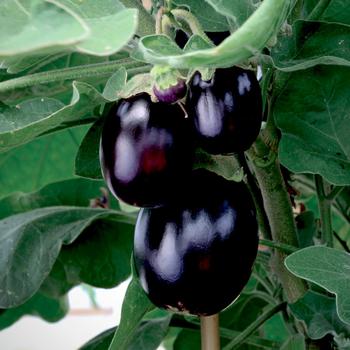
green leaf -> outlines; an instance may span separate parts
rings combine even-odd
[[[76,178],[49,184],[38,191],[30,193],[16,192],[0,200],[0,219],[4,218],[8,216],[44,207],[65,205],[63,206],[89,207],[91,201],[100,197],[101,197],[101,193],[100,188],[105,185],[103,181],[94,181],[80,178]],[[118,203],[112,197],[110,200],[110,206],[116,209],[119,209]]]
[[[28,142],[43,133],[48,132],[58,127],[62,127],[68,123],[71,125],[85,123],[95,116],[94,108],[105,101],[101,94],[93,87],[85,83],[73,82],[73,93],[71,101],[68,105],[63,105],[60,101],[47,98],[37,98],[25,101],[19,104],[15,107],[11,107],[4,105],[0,105],[0,152],[22,144]]]
[[[127,82],[124,86],[118,93],[118,99],[121,98],[128,98],[135,95],[143,92],[147,92],[150,95],[154,94],[153,93],[152,85],[152,81],[151,77],[149,73],[145,73],[143,74],[138,74],[132,77]]]
[[[127,348],[129,350],[152,350],[157,349],[164,337],[168,329],[169,323],[172,316],[167,316],[162,318],[157,318],[142,322],[135,333],[134,338]],[[104,350],[108,349],[108,345],[112,342],[113,333],[117,330],[115,327],[100,334],[91,340],[86,344],[78,350]]]
[[[18,1],[8,0],[3,0],[0,4],[0,58],[36,51],[51,51],[70,46],[75,44],[87,37],[89,33],[89,29],[80,18],[56,1],[45,2],[41,0],[29,0],[23,3]]]
[[[349,4],[347,0],[332,0],[322,14],[321,19],[322,21],[333,22],[341,23],[345,24],[350,25],[350,8]]]
[[[23,191],[28,192],[33,191],[51,182],[57,181],[73,177],[74,163],[75,156],[79,146],[80,141],[86,132],[86,126],[68,129],[44,136],[29,143],[16,148],[4,153],[0,153],[0,164],[1,168],[0,177],[0,198],[15,191]]]
[[[230,29],[227,19],[222,15],[214,11],[212,7],[206,1],[190,0],[174,0],[173,2],[178,6],[184,7],[188,9],[198,20],[205,31],[214,32],[226,31]]]
[[[261,5],[248,19],[245,23],[218,46],[213,48],[182,53],[181,51],[169,37],[162,35],[152,35],[144,37],[140,40],[138,51],[133,56],[137,59],[156,64],[166,64],[178,68],[196,68],[197,66],[208,67],[229,67],[246,59],[257,53],[264,47],[267,42],[279,29],[288,12],[290,1],[278,0],[265,0]]]
[[[114,334],[116,330],[116,327],[113,327],[99,334],[95,337],[78,349],[81,350],[106,350],[111,342]]]
[[[202,36],[196,35],[192,35],[188,40],[183,50],[184,52],[188,52],[200,50],[215,47],[215,45],[210,43],[206,40],[201,37]]]
[[[288,340],[287,338],[286,342],[282,345],[281,350],[306,350],[305,343],[305,339],[303,335],[301,334],[294,334],[296,335],[292,335]]]
[[[77,0],[59,0],[60,3],[64,5],[79,16],[84,22],[90,30],[89,36],[83,41],[75,46],[79,51],[90,54],[104,56],[113,54],[122,48],[132,37],[136,31],[138,19],[137,9],[125,9],[123,5],[118,1],[105,0],[100,2],[96,7],[96,1],[92,0],[83,1]],[[116,31],[116,23],[118,27]]]
[[[281,163],[290,170],[297,173],[303,172],[320,174],[332,184],[341,185],[350,184],[350,144],[347,139],[350,132],[349,114],[350,106],[349,94],[350,88],[348,82],[350,78],[350,68],[335,66],[322,66],[304,71],[303,74],[295,73],[291,74],[282,92],[278,97],[274,107],[273,113],[277,126],[282,130],[282,138],[280,143],[279,152]]]
[[[201,348],[201,341],[200,332],[197,330],[196,330],[185,329],[181,330],[174,343],[173,349],[176,350],[190,349],[193,350],[200,350]]]
[[[139,324],[146,313],[154,308],[153,304],[151,303],[140,285],[138,280],[134,277],[129,284],[123,303],[120,323],[118,328],[108,349],[109,350],[114,350],[127,349],[133,342],[138,329]]]
[[[271,53],[275,65],[279,70],[286,71],[294,71],[309,68],[319,64],[330,65],[337,65],[350,66],[350,27],[338,24],[319,22],[296,21],[292,27],[293,36],[289,37],[285,36],[274,47]]]
[[[334,336],[341,333],[349,335],[350,327],[341,321],[337,315],[335,299],[309,290],[303,297],[293,304],[289,305],[291,311],[298,319],[304,321],[307,327],[308,336],[312,339],[322,339],[326,334],[331,334]]]
[[[157,318],[149,320],[142,322],[134,336],[134,338],[128,346],[128,350],[149,350],[158,349],[158,348],[166,334],[167,333],[172,315],[168,315],[162,318]]]
[[[310,281],[324,288],[328,291],[336,295],[337,312],[341,320],[350,325],[350,301],[349,297],[350,283],[349,271],[350,267],[350,254],[331,248],[320,246],[313,246],[298,251],[288,256],[285,261],[286,267],[295,275]]]
[[[21,318],[25,315],[31,315],[40,317],[46,321],[51,322],[56,322],[61,319],[67,314],[68,310],[68,301],[66,297],[62,297],[58,299],[50,298],[40,293],[36,293],[36,294],[23,304],[17,307],[5,310],[0,311],[0,330],[1,330],[10,326]]]
[[[118,98],[118,92],[125,86],[127,78],[127,72],[125,68],[121,68],[109,78],[103,91],[103,96],[106,100],[111,101],[116,101]]]
[[[237,29],[248,19],[250,15],[254,12],[255,8],[253,1],[249,0],[238,1],[224,0],[206,0],[216,11],[224,16],[227,16],[231,20],[233,25],[233,29]]]
[[[38,209],[11,216],[0,221],[0,287],[0,307],[5,308],[17,306],[24,302],[33,296],[49,273],[60,251],[62,245],[72,243],[95,219],[110,218],[125,223],[133,224],[134,219],[129,216],[118,211],[64,206]]]
[[[90,225],[75,241],[68,245],[62,247],[61,251],[49,275],[43,283],[40,290],[48,296],[57,297],[65,294],[73,287],[81,283],[85,283],[100,288],[111,288],[116,286],[127,279],[130,274],[130,256],[132,251],[133,241],[133,233],[134,229],[133,225],[107,220],[97,220]]]
[[[85,136],[83,140],[80,145],[75,161],[75,174],[82,177],[94,179],[101,179],[102,177],[100,164],[99,157],[99,148],[100,140],[103,124],[104,119],[100,118],[93,124]]]
[[[195,155],[194,169],[203,168],[207,169],[227,179],[227,180],[240,181],[243,179],[243,171],[239,164],[234,156],[211,155],[202,150],[197,149]]]

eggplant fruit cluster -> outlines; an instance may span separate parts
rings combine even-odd
[[[134,247],[134,262],[143,288],[153,303],[162,308],[199,315],[210,315],[220,311],[236,299],[249,279],[257,252],[258,240],[258,228],[254,204],[244,184],[232,182],[206,170],[192,170],[194,149],[198,146],[212,153],[229,153],[243,151],[249,147],[258,135],[261,122],[261,99],[259,85],[253,73],[235,67],[226,69],[218,69],[209,81],[203,81],[199,73],[195,73],[189,84],[185,106],[188,116],[180,105],[152,101],[148,94],[142,93],[119,101],[108,112],[101,136],[100,149],[100,158],[103,175],[109,188],[114,195],[126,203],[143,208],[139,213],[135,230]]]

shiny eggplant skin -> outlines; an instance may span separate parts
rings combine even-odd
[[[155,207],[163,205],[170,200],[177,183],[181,183],[190,173],[192,165],[192,147],[188,133],[188,127],[183,110],[177,105],[170,105],[162,103],[154,103],[148,94],[143,93],[127,99],[120,100],[110,111],[106,117],[105,123],[102,132],[100,146],[100,158],[102,173],[109,188],[114,195],[128,204],[143,207]]]
[[[217,69],[210,81],[205,81],[201,79],[200,73],[196,72],[191,81],[189,87],[186,104],[190,118],[193,124],[199,145],[206,151],[213,154],[225,154],[239,152],[247,150],[252,144],[258,136],[260,130],[262,119],[262,100],[260,87],[254,72],[242,69],[238,67],[232,67],[225,69]]]
[[[196,315],[211,315],[221,311],[237,298],[250,277],[258,246],[258,229],[255,208],[250,195],[244,184],[231,182],[213,173],[203,169],[194,171],[183,191],[183,197],[167,206],[153,209],[142,209],[139,214],[135,230],[134,245],[134,263],[142,286],[151,301],[158,307]]]

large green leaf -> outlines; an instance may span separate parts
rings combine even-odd
[[[63,105],[60,101],[46,98],[37,98],[25,101],[19,104],[15,107],[11,107],[4,105],[0,106],[0,151],[4,151],[27,142],[44,133],[67,124],[80,124],[91,120],[95,116],[94,108],[105,101],[101,94],[95,88],[85,83],[73,82],[73,93],[71,101],[68,105]]]
[[[198,20],[205,31],[213,31],[211,32],[225,31],[230,29],[228,22],[224,15],[222,15],[214,11],[212,6],[210,6],[206,1],[190,0],[174,0],[175,4],[181,7],[183,7],[190,11],[194,15],[195,15]]]
[[[0,310],[0,330],[1,330],[10,326],[21,318],[22,316],[27,315],[38,316],[49,322],[55,322],[63,318],[66,314],[68,310],[68,301],[66,297],[62,297],[58,299],[50,298],[40,293],[36,293],[36,294],[23,304],[17,307],[5,310]]]
[[[53,297],[58,297],[65,294],[73,287],[81,283],[85,283],[100,288],[111,288],[116,286],[128,278],[130,274],[130,256],[132,251],[133,241],[133,233],[134,229],[133,225],[116,222],[108,220],[97,220],[90,225],[75,241],[68,245],[63,246],[59,255],[49,275],[42,284],[40,290],[47,295]]]
[[[53,0],[49,2],[41,0],[28,0],[24,2],[9,0],[2,0],[0,4],[0,58],[41,50],[40,51],[51,49],[51,51],[59,48],[72,46],[87,37],[89,33],[89,29],[82,20],[68,9]]]
[[[349,25],[350,25],[350,9],[349,2],[346,0],[333,0],[331,1],[330,1],[327,7],[323,13],[322,12],[321,20],[327,21],[328,22],[332,22],[343,23]]]
[[[135,341],[135,337],[137,333],[139,324],[146,313],[154,308],[153,304],[149,300],[136,277],[134,277],[129,284],[123,303],[122,309],[121,320],[118,328],[108,349],[113,350],[127,349]]]
[[[350,101],[348,97],[350,93],[350,87],[348,83],[350,78],[350,68],[335,66],[322,66],[307,70],[300,74],[298,72],[292,73],[285,87],[275,103],[273,112],[276,123],[282,132],[282,138],[280,143],[279,152],[281,163],[290,170],[297,173],[303,172],[320,174],[333,184],[339,185],[350,184],[350,145],[349,141],[350,127]]]
[[[284,36],[272,50],[271,55],[277,68],[284,71],[292,71],[304,69],[320,64],[333,65],[339,65],[350,66],[350,26],[331,23],[317,22],[298,21],[293,24],[292,30],[294,34],[290,37]]]
[[[75,156],[82,138],[86,132],[86,126],[81,127],[71,128],[36,139],[29,143],[16,148],[4,153],[0,153],[0,198],[15,191],[23,191],[28,192],[33,191],[51,182],[57,181],[73,177],[74,171],[74,162]]]
[[[76,178],[53,183],[52,183],[42,188],[38,191],[30,193],[16,192],[0,200],[0,219],[4,218],[8,216],[44,207],[57,206],[64,205],[64,206],[89,207],[90,202],[101,197],[101,192],[100,188],[104,186],[104,182],[100,181],[94,181],[80,178]],[[112,208],[119,209],[119,206],[112,196],[109,203]]]
[[[337,315],[335,299],[309,290],[303,297],[293,304],[289,305],[290,308],[294,315],[300,320],[304,321],[307,327],[308,336],[312,339],[321,339],[327,334],[331,334],[334,336],[338,334],[342,334],[349,336],[350,326],[342,322]]]
[[[186,52],[182,52],[170,38],[164,35],[152,35],[144,37],[140,40],[138,51],[134,53],[134,58],[155,64],[167,64],[174,67],[181,68],[212,67],[228,67],[250,57],[260,51],[266,44],[269,39],[278,31],[286,16],[290,5],[290,0],[265,0],[257,10],[249,17],[245,23],[218,46],[213,48],[195,51]]]
[[[228,16],[232,23],[234,29],[239,28],[249,17],[254,11],[256,7],[252,0],[235,1],[227,0],[204,0],[208,2],[216,11],[224,16]],[[213,14],[208,14],[209,19]]]
[[[285,261],[286,267],[295,275],[315,283],[336,295],[337,312],[341,320],[350,325],[350,297],[349,293],[350,287],[350,277],[349,273],[350,265],[350,255],[342,251],[322,246],[313,246],[298,251],[288,256]]]
[[[136,31],[138,20],[137,9],[126,9],[118,0],[105,0],[97,2],[94,0],[56,0],[61,4],[68,8],[79,16],[84,22],[90,30],[89,36],[83,41],[75,46],[79,51],[91,54],[103,56],[113,54],[122,48],[132,37]]]
[[[117,211],[77,207],[62,206],[38,209],[11,216],[0,221],[0,287],[0,307],[5,308],[17,306],[29,299],[39,288],[41,284],[48,275],[60,251],[62,245],[72,243],[94,220],[105,218],[113,219],[125,223],[133,224],[134,218],[129,215]]]

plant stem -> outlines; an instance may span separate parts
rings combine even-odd
[[[206,34],[202,28],[199,22],[195,16],[189,12],[185,10],[181,9],[175,9],[171,11],[171,13],[177,21],[181,22],[185,22],[190,28],[193,34],[196,34],[200,36],[209,43],[212,43],[210,39]]]
[[[200,317],[201,325],[201,349],[204,350],[220,350],[220,346],[219,325],[219,316],[220,315],[217,314],[210,316],[202,316]]]
[[[327,198],[327,194],[325,190],[325,184],[322,177],[315,173],[315,182],[317,195],[318,199],[318,203],[320,215],[321,224],[322,240],[328,247],[333,247],[333,232],[332,228],[331,205],[332,201]]]
[[[132,74],[149,71],[150,70],[150,66],[133,60],[128,58],[115,61],[99,63],[61,69],[47,71],[24,76],[4,81],[0,83],[0,93],[8,92],[15,89],[24,88],[40,84],[43,84],[67,80],[72,80],[90,77],[106,75],[112,74],[121,67],[125,68]]]
[[[307,20],[311,21],[319,19],[325,10],[328,6],[331,0],[320,0],[308,17]]]
[[[327,199],[332,201],[343,191],[345,187],[341,186],[337,186],[333,188],[326,196]]]
[[[143,36],[154,34],[155,30],[155,23],[154,19],[151,14],[148,13],[139,0],[121,0],[125,7],[130,8],[137,8],[138,10],[138,25],[137,34],[142,37]]]
[[[334,231],[333,233],[336,238],[337,239],[339,243],[347,253],[350,253],[350,250],[345,240],[344,240],[337,234],[338,233]]]
[[[256,210],[259,229],[265,239],[271,240],[272,238],[268,220],[264,208],[263,203],[263,199],[260,191],[256,183],[256,181],[249,168],[247,161],[243,152],[238,154],[237,155],[237,159],[243,169],[244,173],[246,176],[246,184],[252,196],[253,200]]]
[[[163,16],[165,11],[163,7],[160,7],[157,13],[156,18],[156,22],[155,26],[156,34],[161,34],[162,32],[162,26]]]
[[[281,311],[285,308],[287,304],[286,302],[283,302],[271,308],[266,311],[252,323],[242,332],[222,349],[225,350],[229,350],[237,348],[240,345],[253,333],[265,322],[272,317],[272,316]]]
[[[255,151],[250,149],[248,153],[252,161],[253,168],[263,196],[265,211],[269,220],[272,237],[275,242],[297,247],[298,245],[295,222],[293,215],[291,203],[280,168],[275,151],[265,144],[259,136],[255,144]],[[307,290],[305,282],[292,274],[285,268],[284,261],[286,253],[276,250],[273,259],[273,267],[282,285],[288,301],[293,302],[300,298]],[[264,140],[269,139],[266,134]]]
[[[252,275],[261,285],[266,291],[268,294],[272,296],[274,293],[274,288],[269,281],[265,280],[264,278],[260,276],[258,272],[255,272],[253,271]]]
[[[260,239],[259,242],[259,244],[265,246],[273,248],[280,250],[285,253],[290,254],[298,250],[298,248],[294,246],[282,243],[264,239]]]

